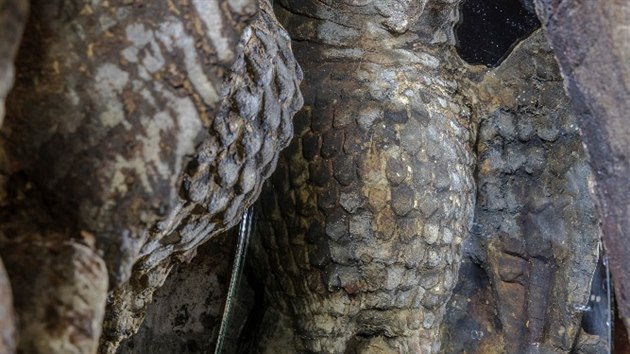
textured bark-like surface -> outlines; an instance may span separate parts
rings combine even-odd
[[[263,182],[274,169],[279,151],[288,144],[293,132],[292,116],[302,105],[302,97],[298,88],[302,73],[293,56],[288,35],[275,19],[269,4],[265,1],[260,1],[260,14],[252,24],[246,28],[239,46],[237,58],[225,80],[225,98],[220,107],[209,136],[202,144],[192,161],[187,165],[180,192],[189,201],[178,204],[166,220],[159,223],[150,231],[153,235],[141,251],[143,255],[130,281],[115,291],[109,299],[109,308],[101,350],[104,354],[115,352],[119,341],[135,332],[143,319],[146,306],[152,302],[152,294],[165,280],[174,262],[173,258],[156,263],[173,253],[182,252],[177,259],[188,260],[194,256],[195,247],[213,235],[238,222],[243,211],[257,198]]]
[[[453,76],[452,69],[463,65],[452,49],[452,27],[457,17],[456,5],[451,1],[432,1],[425,5],[423,1],[327,1],[277,1],[276,14],[294,39],[294,51],[305,72],[305,108],[296,116],[294,141],[281,155],[276,173],[265,188],[261,201],[262,218],[255,256],[265,282],[266,309],[253,352],[390,353],[433,353],[440,347],[440,329],[445,307],[456,281],[460,258],[460,247],[472,221],[474,191],[472,141],[475,135],[468,107]]]
[[[570,102],[564,91],[560,72],[542,31],[537,31],[518,46],[501,66],[485,75],[479,86],[479,98],[487,112],[481,120],[477,142],[478,158],[476,176],[478,191],[473,232],[464,247],[466,256],[454,295],[450,303],[444,333],[445,353],[488,353],[519,352],[569,353],[587,344],[577,342],[582,320],[582,313],[589,308],[590,285],[597,261],[600,232],[594,202],[588,190],[593,177],[582,147],[576,120],[570,109]],[[606,350],[606,342],[599,342],[599,353]]]
[[[601,212],[603,233],[620,313],[626,324],[626,328],[630,330],[630,244],[630,157],[630,126],[627,121],[630,108],[630,23],[630,3],[622,0],[577,1],[567,2],[556,0],[537,0],[537,11],[560,65],[568,92],[578,116],[578,120],[595,174],[595,189]]]
[[[147,309],[145,320],[136,334],[122,342],[117,353],[122,354],[168,354],[172,353],[191,354],[210,353],[214,350],[222,316],[222,311],[231,272],[231,264],[236,238],[226,233],[213,239],[199,247],[197,254],[190,263],[176,265],[162,287],[155,292],[153,303]]]
[[[16,54],[27,18],[28,12],[28,0],[0,0],[0,126],[2,125],[5,109],[4,102],[13,84],[15,70],[13,61]]]
[[[60,243],[84,242],[105,260],[113,293],[109,298],[103,352],[113,352],[121,339],[137,329],[154,289],[161,285],[176,259],[190,259],[196,247],[217,233],[237,223],[243,211],[256,199],[263,181],[275,167],[278,151],[288,143],[292,133],[291,116],[303,103],[298,87],[302,74],[291,53],[290,40],[267,9],[252,28],[244,29],[258,9],[254,1],[78,1],[33,1],[32,15],[19,56],[18,79],[7,103],[7,115],[2,135],[3,167],[10,179],[11,195],[2,211],[2,255],[15,252],[33,252],[54,247],[41,255],[53,257],[55,243],[46,241],[52,232]],[[6,269],[12,279],[44,278],[53,267],[22,267],[18,256]],[[49,285],[59,289],[72,288],[82,281],[69,275]],[[41,308],[36,301],[25,303],[20,317],[26,317]],[[58,315],[57,331],[62,337],[66,325]],[[36,343],[20,343],[29,353]],[[33,333],[28,338],[34,341],[41,335]],[[52,346],[43,352],[54,353]],[[53,264],[53,258],[41,262]]]

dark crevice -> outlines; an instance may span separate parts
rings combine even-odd
[[[265,302],[265,289],[263,281],[259,272],[251,262],[251,257],[250,262],[246,264],[243,275],[247,284],[251,289],[253,293],[252,305],[243,323],[240,327],[240,331],[236,335],[237,339],[236,348],[236,353],[253,353],[256,343],[256,338],[262,325],[266,307]],[[261,237],[261,234],[255,234],[251,237]],[[252,247],[250,243],[250,252]]]
[[[460,21],[456,28],[456,45],[457,51],[461,58],[471,64],[481,64],[491,67],[496,67],[507,57],[516,44],[540,27],[540,23],[535,13],[531,0],[464,0],[460,6]]]

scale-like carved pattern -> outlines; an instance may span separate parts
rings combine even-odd
[[[141,256],[130,282],[114,292],[106,326],[110,337],[102,343],[109,349],[102,348],[103,352],[112,352],[121,340],[137,329],[142,320],[146,306],[152,302],[152,295],[156,288],[160,287],[170,270],[171,262],[166,258],[173,255],[194,252],[198,246],[214,235],[237,223],[241,215],[258,197],[263,181],[274,171],[279,151],[287,145],[293,133],[292,117],[303,105],[302,97],[298,87],[303,75],[293,56],[288,35],[277,22],[268,4],[262,0],[260,16],[243,34],[240,52],[226,79],[224,88],[226,96],[212,125],[209,138],[204,141],[186,168],[179,193],[184,202],[173,209],[173,213],[151,230],[150,241],[143,247]]]
[[[450,36],[444,34],[442,43],[430,45],[428,40],[452,22],[452,4],[433,3],[424,10],[430,13],[409,25],[412,32],[401,35],[381,22],[384,15],[378,7],[397,6],[397,2],[376,2],[356,8],[348,4],[329,9],[317,1],[289,1],[276,11],[294,37],[306,41],[293,43],[296,54],[305,71],[305,108],[296,116],[294,141],[282,154],[276,172],[262,194],[260,209],[263,215],[255,254],[265,277],[267,307],[256,349],[261,352],[312,352],[327,353],[380,352],[423,353],[436,352],[440,345],[439,329],[446,304],[456,280],[460,256],[460,245],[472,221],[474,189],[470,115],[455,82],[449,80],[449,60],[455,60],[442,46]]]
[[[466,255],[456,290],[448,309],[446,353],[531,352],[573,353],[581,346],[577,344],[583,312],[587,306],[601,233],[594,203],[588,189],[593,179],[581,141],[576,120],[564,90],[561,76],[550,48],[540,30],[519,44],[508,58],[481,81],[479,99],[485,102],[496,101],[496,106],[488,104],[479,127],[477,181],[478,189],[474,231],[465,245]]]

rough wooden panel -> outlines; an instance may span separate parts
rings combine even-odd
[[[630,167],[630,126],[627,121],[630,108],[630,19],[630,3],[623,0],[568,1],[550,0],[536,0],[537,12],[544,26],[545,33],[553,48],[564,76],[566,89],[572,101],[590,158],[590,162],[595,172],[595,192],[598,198],[605,244],[609,257],[609,263],[615,286],[615,292],[620,313],[626,323],[626,327],[630,329],[630,244]]]

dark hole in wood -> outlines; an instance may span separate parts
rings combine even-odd
[[[460,21],[456,28],[457,50],[461,58],[471,64],[481,64],[491,67],[496,67],[507,57],[514,46],[521,40],[525,38],[541,26],[535,13],[532,0],[464,0],[460,6]]]

